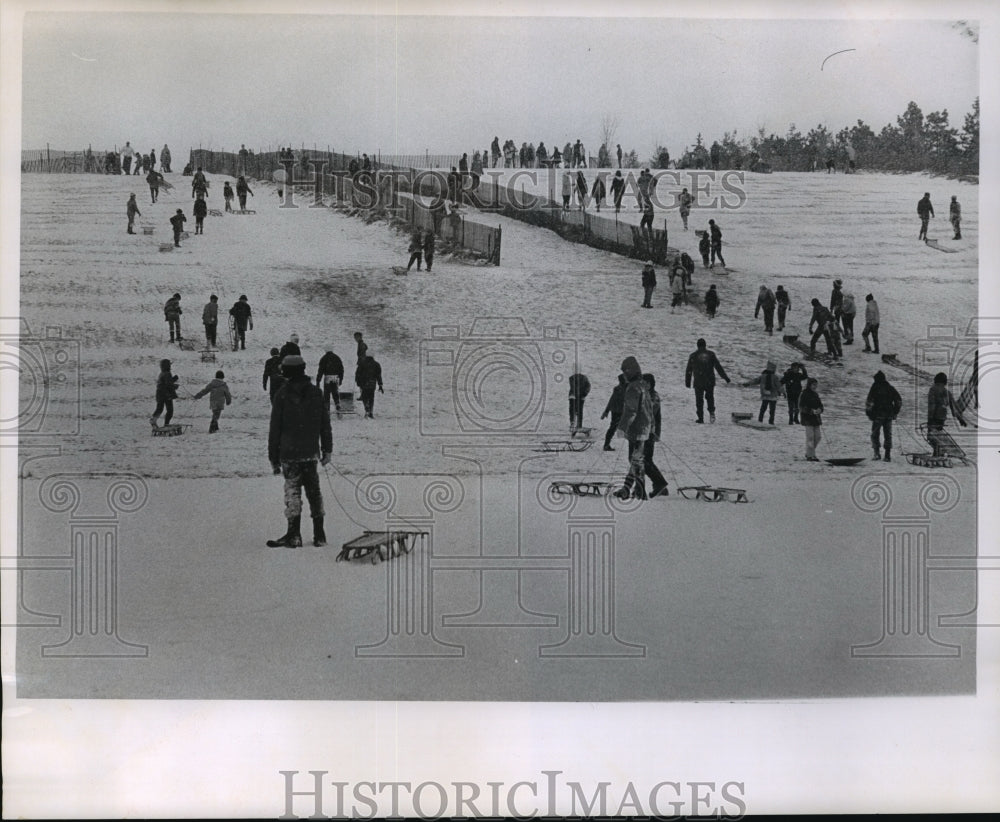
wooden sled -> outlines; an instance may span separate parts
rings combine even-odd
[[[957,253],[958,249],[942,246],[937,239],[925,239],[925,244],[930,247],[943,252],[950,253]]]
[[[933,383],[934,376],[917,368],[910,364],[899,360],[896,354],[881,354],[881,361],[886,364],[900,369],[928,383]]]
[[[151,432],[152,436],[157,437],[172,437],[182,435],[186,429],[190,428],[190,424],[170,424],[168,425],[152,427]]]
[[[369,558],[373,566],[377,561],[384,561],[412,551],[418,537],[426,537],[427,531],[365,531],[363,535],[343,544],[336,561]]]
[[[141,227],[143,235],[153,235],[155,231],[155,226],[149,226],[145,225]]]
[[[172,252],[175,247],[173,243],[160,243],[158,249],[161,252]]]
[[[541,442],[539,448],[534,449],[536,453],[547,452],[551,453],[564,452],[581,452],[586,450],[593,444],[594,440],[584,440],[573,439],[569,440],[550,440]]]
[[[971,461],[963,450],[949,433],[943,429],[931,431],[926,424],[921,424],[919,429],[927,442],[933,446],[937,454],[932,456],[941,456],[958,461],[965,465],[970,465]]]
[[[613,484],[609,482],[599,481],[552,481],[550,488],[552,493],[560,495],[571,495],[597,497],[601,497],[605,496],[611,492]]]
[[[220,217],[224,216],[224,213],[221,209],[209,209],[208,214],[211,216]]]
[[[407,268],[403,266],[392,266],[392,272],[397,275],[406,275],[409,273]]]
[[[249,209],[242,210],[235,210],[230,213],[238,215],[255,215],[257,211]]]
[[[824,354],[811,349],[809,345],[799,340],[798,335],[783,335],[783,342],[790,347],[801,353],[803,358],[832,367],[843,367],[843,360],[835,359],[828,353]]]
[[[212,363],[216,362],[216,352],[213,350],[207,348],[200,351],[200,358],[201,362]]]
[[[733,422],[738,425],[756,430],[765,430],[772,431],[777,429],[777,425],[760,422],[753,418],[753,414],[743,414],[733,413]]]
[[[677,490],[684,499],[696,499],[709,502],[728,501],[739,503],[749,503],[745,489],[724,488],[708,486],[690,486],[686,487],[678,487]],[[690,491],[692,496],[687,495]]]
[[[935,455],[931,453],[906,453],[904,456],[909,464],[920,467],[939,468],[949,468],[953,467],[952,457],[945,455]]]

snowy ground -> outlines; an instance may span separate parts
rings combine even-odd
[[[664,275],[651,311],[641,311],[640,265],[622,257],[567,243],[553,233],[504,218],[500,268],[438,258],[432,274],[393,275],[391,266],[406,263],[406,236],[323,208],[281,209],[273,185],[255,185],[257,215],[208,217],[204,236],[194,236],[187,178],[153,206],[139,180],[99,176],[26,175],[22,179],[21,314],[37,337],[54,325],[79,346],[79,434],[57,438],[60,452],[23,465],[23,554],[41,556],[68,539],[69,522],[38,505],[42,481],[53,474],[135,474],[148,486],[148,504],[120,518],[119,637],[150,648],[144,659],[47,659],[38,648],[65,639],[65,626],[20,630],[18,695],[79,697],[393,699],[727,699],[973,692],[975,632],[965,627],[935,628],[936,640],[962,645],[961,657],[949,660],[851,658],[851,646],[876,641],[882,630],[882,520],[852,502],[853,481],[870,474],[888,481],[898,504],[915,505],[923,478],[950,476],[962,493],[955,508],[933,517],[933,553],[964,555],[975,545],[975,469],[932,472],[910,468],[900,452],[928,449],[912,432],[923,417],[925,388],[900,370],[884,368],[904,398],[894,462],[839,468],[803,461],[803,430],[785,425],[781,406],[775,431],[756,432],[729,423],[730,412],[758,410],[757,387],[740,387],[774,358],[782,369],[797,355],[752,317],[758,286],[783,284],[793,297],[788,332],[806,334],[811,296],[827,303],[833,278],[840,277],[862,307],[870,290],[882,307],[882,349],[909,361],[931,326],[954,326],[960,339],[977,309],[977,187],[912,175],[746,175],[746,202],[739,210],[696,210],[692,229],[714,217],[724,229],[731,275],[695,271],[696,290],[716,282],[723,302],[714,322],[692,306],[671,313]],[[376,420],[334,420],[335,466],[324,480],[331,548],[266,549],[263,540],[282,531],[281,485],[265,459],[268,400],[259,380],[268,351],[297,330],[310,371],[326,348],[338,351],[353,374],[355,330],[361,330],[382,367],[387,392],[376,396]],[[540,440],[565,437],[567,364],[575,357],[594,385],[585,418],[595,429],[624,355],[658,376],[665,436],[657,458],[671,483],[672,497],[623,511],[583,499],[568,514],[539,503],[551,477],[621,478],[624,443],[614,452],[535,453]],[[334,564],[337,547],[366,528],[385,528],[386,514],[357,488],[373,483],[377,474],[396,492],[396,523],[433,522],[433,556],[453,559],[435,570],[427,615],[436,639],[464,655],[445,659],[367,659],[354,651],[385,636],[390,567],[419,568],[413,559],[380,566]],[[590,514],[613,536],[616,637],[644,650],[637,657],[551,659],[538,650],[568,634],[573,600],[566,563],[545,570],[515,571],[522,557],[565,557],[577,517]],[[861,353],[860,335],[841,369],[809,364],[827,408],[821,456],[869,456],[868,425],[862,406],[879,358]],[[244,292],[255,312],[246,352],[218,351],[216,364],[169,344],[161,305],[176,290],[182,294],[184,336],[204,341],[199,315],[211,292],[224,311]],[[218,435],[208,436],[208,401],[178,400],[175,421],[193,425],[182,438],[151,438],[148,425],[159,358],[170,357],[183,395],[196,393],[221,367],[234,396]],[[504,369],[480,371],[476,397],[452,393],[456,374],[483,351],[467,339],[479,317],[517,318],[530,336]],[[734,383],[717,388],[718,424],[695,425],[693,393],[683,388],[684,365],[699,335],[716,351]],[[537,405],[541,414],[501,441],[464,432],[460,416],[479,400],[493,418]],[[933,574],[932,616],[963,613],[976,605],[972,574]],[[67,612],[68,574],[26,574],[23,605],[36,613]],[[751,506],[684,502],[672,489],[701,482],[749,489]],[[930,232],[959,253],[942,253],[917,242],[916,200],[928,189],[939,212]],[[48,430],[75,431],[75,393],[62,387],[45,411]],[[175,208],[185,208],[192,236],[170,253],[159,252]],[[154,235],[126,235],[124,205],[132,190]],[[450,483],[454,499],[428,512],[423,489],[434,478]],[[674,245],[698,257],[694,232],[683,233],[677,212],[665,212]],[[951,242],[946,203],[954,192],[963,203],[963,242]],[[507,570],[481,571],[461,559],[504,556]],[[101,493],[107,478],[74,478],[87,493]],[[432,340],[434,326],[458,326],[458,339]],[[222,178],[212,178],[210,207],[221,207]],[[420,352],[451,350],[455,366]]]

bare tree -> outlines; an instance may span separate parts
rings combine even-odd
[[[600,130],[601,134],[601,143],[606,146],[609,153],[613,153],[617,131],[619,127],[620,123],[619,117],[612,115],[604,115],[601,120]]]

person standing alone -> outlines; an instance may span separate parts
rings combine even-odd
[[[135,234],[134,229],[134,221],[136,216],[141,216],[141,213],[138,207],[135,194],[131,193],[127,204],[126,211],[128,220],[127,233],[130,234]]]
[[[203,323],[205,330],[207,346],[212,347],[216,346],[217,327],[218,319],[218,297],[213,294],[203,310]]]
[[[652,294],[657,284],[656,275],[652,260],[650,258],[644,266],[642,272],[642,285],[644,292],[644,298],[641,307],[646,308],[652,308],[651,301]]]
[[[917,212],[921,221],[921,228],[917,239],[927,240],[927,231],[929,223],[929,219],[935,216],[933,207],[931,203],[929,192],[925,192],[924,196],[918,201],[917,208]]]
[[[892,423],[898,415],[902,406],[902,399],[898,392],[888,381],[884,373],[880,370],[874,375],[873,382],[866,399],[866,414],[872,423],[871,438],[874,460],[883,459],[887,462],[891,461],[892,435]],[[880,453],[880,435],[883,435],[884,459]]]
[[[727,385],[730,381],[714,352],[708,349],[705,339],[700,337],[697,341],[697,349],[689,357],[685,375],[685,384],[687,388],[694,387],[696,401],[697,423],[704,423],[704,405],[707,403],[711,423],[716,422],[714,394],[715,380],[716,373],[724,379]]]

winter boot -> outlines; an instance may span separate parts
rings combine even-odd
[[[890,449],[886,448],[885,451],[884,458],[883,458],[885,462],[891,462],[891,456]]]
[[[296,548],[302,546],[302,541],[300,533],[300,528],[301,516],[296,516],[288,519],[288,529],[285,535],[275,540],[267,540],[267,547],[279,547]]]
[[[877,460],[881,460],[881,454],[879,449],[875,448],[873,452],[873,459],[877,461]]]
[[[320,517],[313,517],[313,545],[316,547],[322,547],[326,545],[326,537],[324,529],[324,519],[321,515]]]

